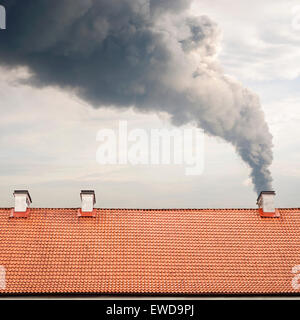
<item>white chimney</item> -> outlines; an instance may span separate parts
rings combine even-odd
[[[22,213],[26,212],[32,202],[29,192],[26,190],[15,190],[14,193],[15,203],[14,212],[18,212]]]
[[[92,190],[82,190],[80,195],[82,204],[81,209],[82,213],[89,213],[93,212],[96,201],[95,192]]]
[[[279,212],[278,211],[275,207],[275,197],[276,193],[273,191],[262,191],[259,196],[257,200],[257,202],[260,212],[261,216],[270,217],[277,217]]]

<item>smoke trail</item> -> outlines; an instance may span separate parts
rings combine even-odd
[[[8,0],[2,1],[7,11],[8,29],[0,34],[0,63],[8,67],[27,66],[33,74],[28,81],[33,86],[57,86],[70,90],[96,107],[111,105],[122,108],[132,106],[141,111],[166,111],[171,115],[173,123],[178,125],[193,121],[211,135],[221,137],[232,144],[242,158],[251,167],[251,175],[256,191],[270,190],[272,180],[269,167],[272,162],[272,138],[262,112],[258,97],[232,79],[224,75],[217,60],[220,31],[215,23],[205,16],[191,16],[188,11],[191,0],[38,0]]]

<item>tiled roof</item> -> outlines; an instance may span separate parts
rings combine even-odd
[[[257,209],[221,209],[207,210],[203,209],[171,210],[96,209],[96,218],[77,217],[77,209],[30,209],[29,218],[10,218],[11,209],[0,209],[0,266],[6,270],[6,289],[0,289],[0,294],[82,293],[97,294],[240,294],[289,294],[300,293],[291,284],[296,275],[292,273],[292,268],[300,264],[300,209],[280,209],[281,218],[261,218]]]

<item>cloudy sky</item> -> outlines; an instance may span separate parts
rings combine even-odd
[[[186,116],[164,98],[150,80],[156,77],[147,59],[143,65],[144,78],[139,78],[140,87],[128,76],[114,71],[119,80],[112,92],[93,90],[94,81],[76,83],[81,94],[68,89],[74,82],[59,73],[60,66],[55,65],[50,69],[39,56],[34,63],[24,53],[24,44],[21,53],[13,57],[9,55],[25,37],[15,44],[14,39],[0,38],[0,43],[4,40],[12,45],[2,45],[0,83],[0,107],[1,111],[0,144],[0,196],[1,206],[12,206],[12,190],[23,188],[30,190],[35,206],[71,207],[80,205],[79,192],[83,188],[96,189],[98,206],[109,207],[150,207],[155,208],[178,207],[253,207],[257,196],[254,190],[249,166],[237,152],[239,146],[238,142],[229,143],[227,132],[221,133],[209,123],[205,129],[209,131],[205,138],[204,157],[205,161],[203,174],[199,176],[186,176],[183,167],[178,165],[152,166],[100,166],[96,161],[96,152],[99,144],[96,140],[97,132],[104,128],[115,128],[120,120],[127,120],[131,128],[172,128]],[[234,79],[259,96],[269,130],[273,136],[273,163],[270,167],[279,207],[299,206],[298,193],[300,186],[300,151],[299,130],[300,112],[299,106],[300,40],[300,10],[297,1],[251,1],[215,0],[205,1],[195,0],[184,15],[190,17],[207,15],[208,20],[188,19],[193,28],[200,25],[207,33],[194,50],[196,39],[186,36],[186,30],[177,29],[176,18],[183,14],[185,1],[178,1],[178,7],[172,9],[172,18],[160,13],[168,2],[155,1],[155,26],[172,34],[163,44],[155,36],[152,41],[156,46],[167,44],[168,50],[157,53],[158,59],[168,52],[175,53],[161,85],[177,93],[186,84],[184,75],[194,63],[211,65],[211,56],[219,65],[211,67],[213,71],[218,70],[217,76],[225,74],[230,79]],[[132,86],[125,89],[143,92],[151,85],[156,99],[152,106],[153,95],[148,94],[147,98],[131,99],[132,95],[118,94],[127,78]],[[58,50],[81,59],[95,49],[86,43],[84,55],[73,43],[65,44]],[[180,33],[185,55],[198,55],[206,58],[190,57],[182,59],[176,45],[173,33]],[[26,43],[26,53],[35,46],[35,54],[42,52],[50,44],[33,41]],[[104,38],[103,31],[107,26],[103,23],[93,30],[92,39]],[[55,40],[62,32],[53,28],[55,32],[51,33],[51,43]],[[218,80],[217,90],[211,92],[217,96],[223,87]],[[66,7],[70,19],[74,19],[74,9]],[[205,94],[192,96],[203,103]],[[12,36],[8,19],[8,30],[0,30]],[[86,39],[81,27],[80,39]],[[217,103],[208,105],[216,108],[218,115]],[[210,114],[202,114],[200,118],[207,118]],[[161,103],[169,106],[156,108]],[[263,130],[258,137],[263,139]],[[32,80],[32,74],[39,75]],[[86,69],[82,69],[84,79]],[[208,71],[199,67],[201,72]],[[200,126],[206,126],[199,120]],[[179,64],[181,68],[173,68]]]

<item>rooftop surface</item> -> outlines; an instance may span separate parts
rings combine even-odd
[[[279,209],[280,218],[261,218],[257,209],[167,209],[163,210],[121,209],[96,209],[96,217],[78,217],[77,213],[78,209],[44,209],[32,208],[27,218],[10,218],[11,209],[0,209],[0,265],[5,272],[5,288],[0,289],[0,294],[143,294],[177,294],[186,295],[237,294],[241,295],[256,294],[300,294],[292,283],[295,276],[291,271],[295,266],[300,265],[300,209]]]

